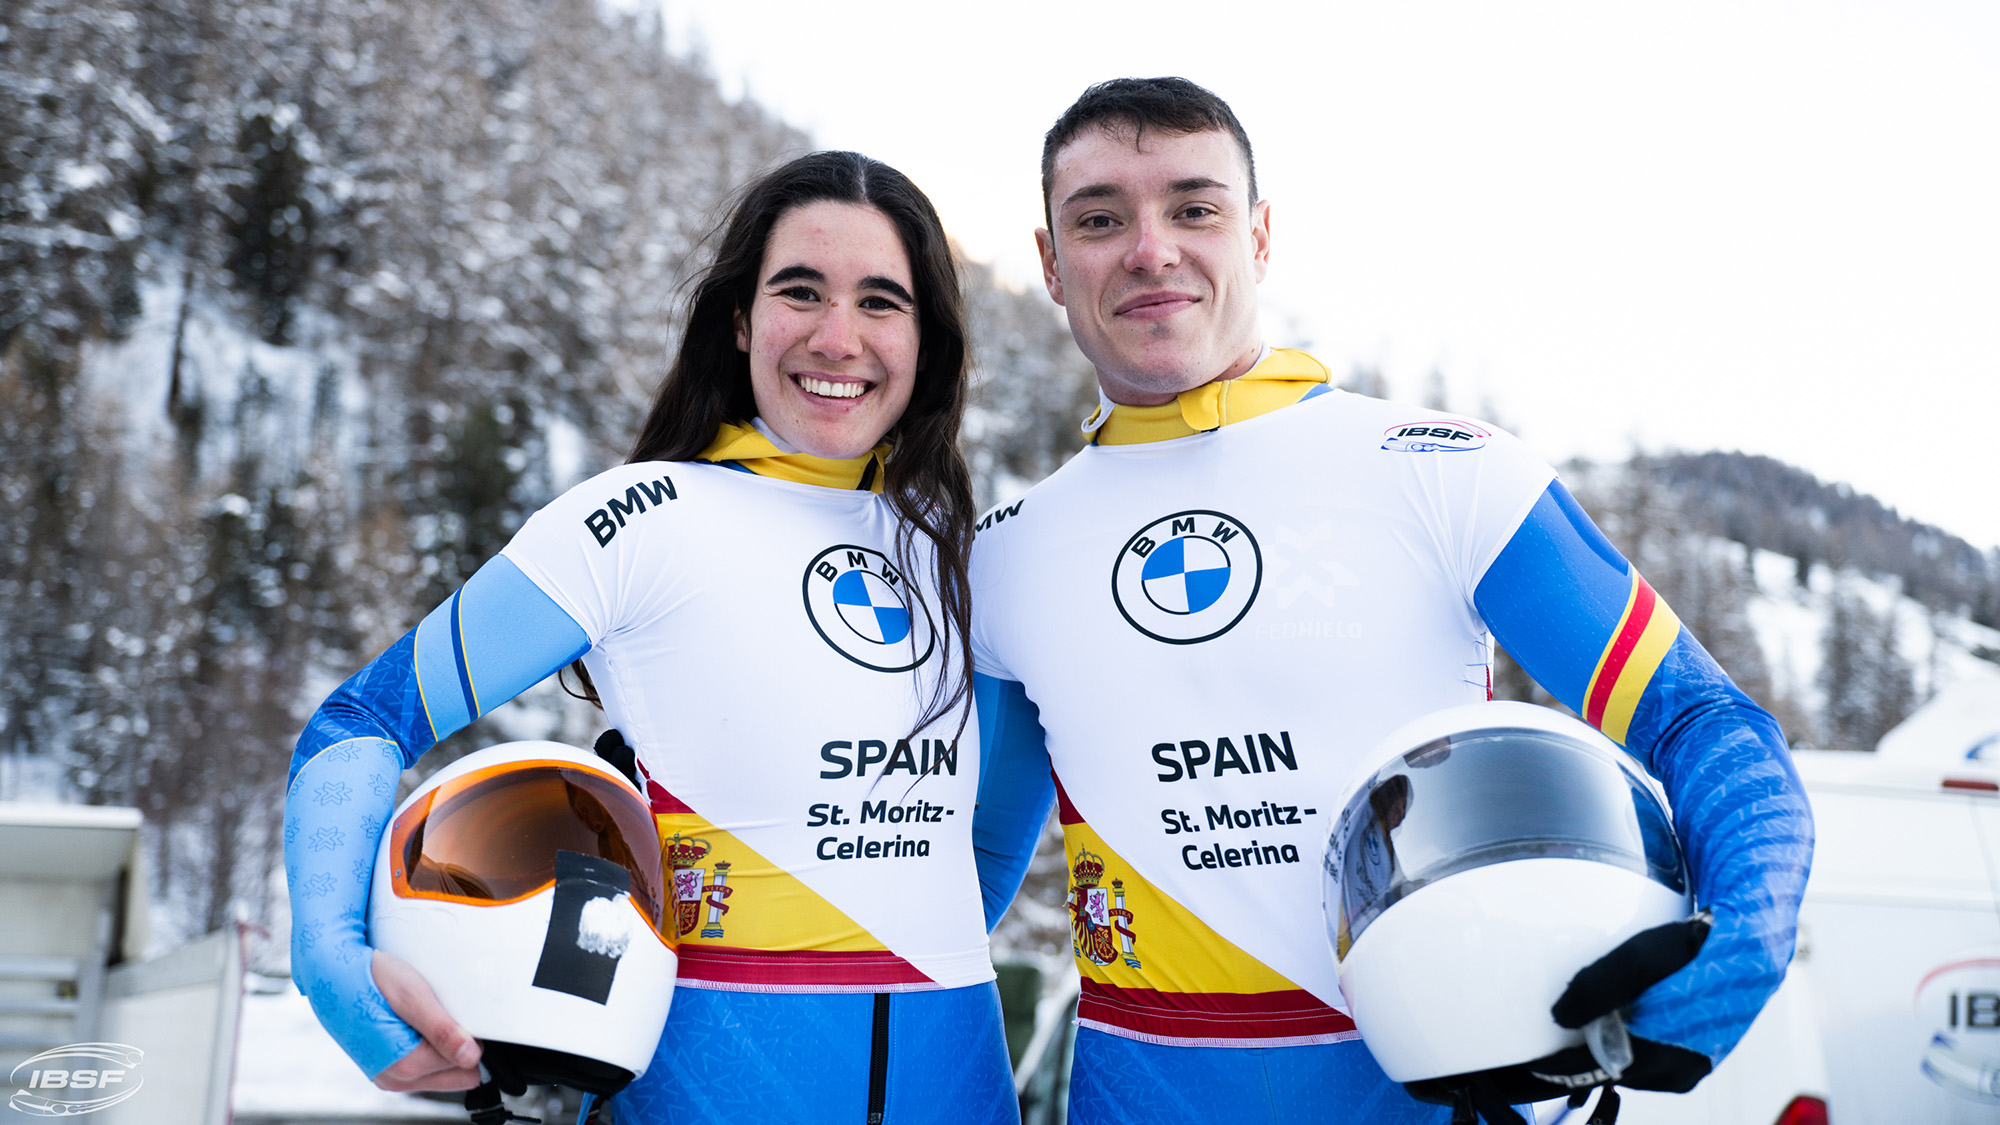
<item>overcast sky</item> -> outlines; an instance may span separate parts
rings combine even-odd
[[[1255,143],[1260,188],[1273,207],[1273,264],[1262,294],[1271,344],[1308,344],[1339,372],[1356,363],[1382,367],[1397,397],[1418,399],[1433,368],[1444,372],[1452,407],[1509,425],[1550,457],[1622,458],[1633,446],[1765,453],[1858,488],[1983,547],[2000,546],[2000,5],[1989,0],[1633,3],[1440,2],[1295,4],[1071,1],[1019,8],[930,5],[665,0],[672,48],[702,47],[728,92],[749,94],[829,147],[855,148],[899,167],[927,191],[964,248],[1021,285],[1040,287],[1030,233],[1039,224],[1038,149],[1046,126],[1090,82],[1122,75],[1182,74],[1230,100]]]

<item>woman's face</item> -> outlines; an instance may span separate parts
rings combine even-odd
[[[880,210],[866,204],[820,201],[792,208],[777,219],[767,242],[755,296],[748,311],[737,315],[737,345],[748,354],[753,393],[759,415],[781,439],[805,453],[831,458],[855,458],[868,452],[900,417],[911,398],[921,343],[912,270],[895,226]]]

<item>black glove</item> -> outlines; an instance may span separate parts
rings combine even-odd
[[[1570,1048],[1526,1065],[1533,1074],[1572,1088],[1612,1081],[1631,1089],[1687,1092],[1711,1070],[1708,1058],[1685,1048],[1626,1035],[1620,1015],[1644,991],[1693,960],[1708,935],[1712,918],[1705,910],[1684,921],[1665,924],[1635,935],[1578,973],[1550,1011],[1562,1028],[1582,1028],[1599,1049]],[[1619,1063],[1618,1040],[1629,1042],[1630,1063]]]
[[[1639,933],[1577,973],[1550,1012],[1560,1027],[1585,1030],[1587,1045],[1567,1048],[1531,1062],[1470,1074],[1406,1084],[1408,1091],[1420,1100],[1454,1106],[1454,1125],[1471,1125],[1480,1116],[1494,1125],[1525,1125],[1511,1106],[1569,1096],[1572,1106],[1581,1106],[1592,1087],[1603,1086],[1604,1092],[1590,1119],[1591,1125],[1609,1125],[1617,1119],[1618,1099],[1612,1084],[1635,1089],[1687,1092],[1712,1069],[1707,1057],[1683,1048],[1628,1035],[1620,1012],[1648,988],[1686,965],[1698,953],[1711,925],[1706,911],[1686,920],[1662,925]]]
[[[597,755],[613,765],[637,787],[644,793],[645,787],[638,774],[634,750],[627,744],[618,730],[612,727],[600,735],[593,746]]]

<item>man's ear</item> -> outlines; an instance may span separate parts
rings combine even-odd
[[[1038,256],[1041,263],[1045,286],[1053,301],[1059,306],[1064,306],[1063,288],[1059,273],[1053,236],[1047,228],[1038,228],[1034,233]]]
[[[1261,200],[1253,206],[1251,214],[1251,232],[1256,279],[1260,283],[1265,277],[1268,267],[1271,237],[1270,216],[1270,204],[1268,200]]]
[[[750,349],[750,337],[748,320],[742,309],[738,308],[733,315],[736,345],[740,351],[747,353]]]

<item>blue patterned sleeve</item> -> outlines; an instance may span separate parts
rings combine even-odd
[[[419,1035],[392,1012],[374,983],[366,923],[366,910],[376,852],[403,766],[401,750],[391,741],[374,737],[355,737],[331,745],[295,773],[287,792],[284,855],[292,915],[292,962],[294,979],[335,1041],[371,1078],[419,1046]]]
[[[1500,643],[1552,694],[1632,752],[1662,782],[1674,811],[1675,827],[1688,859],[1698,903],[1715,914],[1712,930],[1694,961],[1642,994],[1630,1013],[1633,1034],[1699,1053],[1716,1065],[1736,1044],[1782,980],[1794,949],[1797,916],[1812,851],[1813,831],[1809,806],[1777,722],[1741,692],[1631,565],[1606,540],[1559,482],[1553,483],[1480,580],[1474,603]]]
[[[997,925],[1019,890],[1054,801],[1054,782],[1038,710],[1019,682],[974,673],[974,696],[978,713],[981,751],[979,787],[973,827],[974,848],[988,931]]]
[[[1714,926],[1694,961],[1640,996],[1629,1024],[1634,1035],[1695,1050],[1719,1065],[1782,982],[1796,944],[1797,918],[1811,860],[1814,834],[1810,808],[1777,721],[1743,694],[1685,628],[1638,704],[1631,747],[1667,790],[1700,903],[1714,912]]]
[[[330,1034],[364,1071],[373,1077],[418,1046],[418,1034],[394,1015],[374,983],[366,917],[374,860],[393,806],[399,775],[432,745],[559,669],[590,647],[583,630],[508,560],[496,557],[413,630],[340,686],[311,717],[294,751],[285,809],[284,854],[292,916],[293,978]]]

